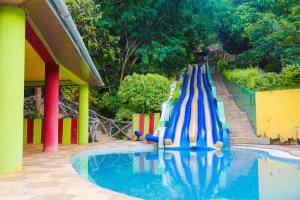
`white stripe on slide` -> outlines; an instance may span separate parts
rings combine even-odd
[[[196,146],[197,137],[198,129],[198,98],[199,94],[198,93],[197,80],[199,67],[197,66],[195,66],[196,70],[195,69],[194,82],[194,95],[192,100],[191,109],[191,118],[189,126],[189,130],[188,132],[189,136],[190,146]]]
[[[211,120],[210,109],[209,105],[206,91],[204,85],[203,75],[205,72],[205,71],[204,67],[201,67],[201,87],[203,94],[204,105],[205,119],[206,131],[207,147],[215,148],[213,143],[212,132],[212,125]]]
[[[177,123],[175,131],[175,135],[173,144],[172,145],[168,145],[168,147],[179,147],[180,145],[181,134],[184,121],[185,116],[185,112],[186,106],[190,93],[190,88],[192,73],[190,69],[192,69],[192,66],[190,66],[189,69],[189,78],[188,85],[186,91],[186,95],[181,105],[180,110],[180,114]]]

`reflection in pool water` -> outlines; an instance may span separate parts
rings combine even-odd
[[[234,148],[230,150],[216,151],[166,151],[162,150],[144,153],[117,154],[99,155],[82,157],[73,162],[73,166],[77,172],[99,186],[129,195],[145,199],[269,199],[300,199],[300,161],[289,161],[271,157],[266,153],[250,150]]]

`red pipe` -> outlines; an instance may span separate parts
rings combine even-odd
[[[46,152],[57,152],[58,150],[58,116],[59,112],[58,108],[59,94],[59,66],[56,64],[46,64],[45,67],[45,112],[44,141],[43,150]]]

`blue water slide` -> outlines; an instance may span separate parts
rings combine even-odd
[[[197,143],[197,147],[200,148],[206,148],[207,146],[207,141],[205,117],[204,103],[204,99],[203,92],[201,86],[201,80],[202,78],[201,73],[201,68],[199,65],[199,68],[197,76],[197,88],[199,96],[198,99],[198,128]]]
[[[184,120],[181,133],[180,146],[182,148],[188,148],[190,147],[189,136],[189,130],[191,118],[191,112],[192,106],[191,108],[193,98],[194,96],[194,80],[197,76],[195,67],[193,67],[192,72],[190,86],[188,89],[189,89],[189,95],[188,100],[186,105],[185,110]]]
[[[207,73],[204,73],[202,76],[204,84],[205,89],[207,94],[208,101],[210,109],[210,113],[212,126],[213,142],[214,144],[218,141],[222,141],[222,127],[220,127],[220,123],[219,121],[217,112],[216,107],[212,93],[211,87],[209,83]]]
[[[168,125],[166,129],[165,136],[164,138],[167,139],[171,139],[173,142],[174,140],[175,132],[177,123],[180,113],[180,109],[182,102],[184,99],[186,95],[186,91],[188,86],[189,76],[190,75],[184,75],[183,86],[182,84],[181,94],[174,107],[172,115],[168,123]]]

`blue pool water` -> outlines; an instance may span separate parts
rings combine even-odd
[[[82,176],[86,178],[93,183],[105,188],[136,197],[146,199],[185,199],[189,200],[194,199],[262,199],[269,200],[278,199],[289,200],[300,200],[300,162],[275,158],[264,152],[238,148],[234,148],[230,150],[216,151],[154,151],[143,153],[113,154],[104,155],[82,156],[74,160],[72,164],[75,170]]]

